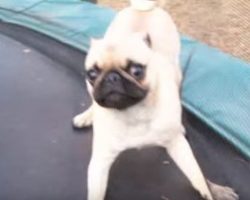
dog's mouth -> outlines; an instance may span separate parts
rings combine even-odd
[[[110,99],[115,101],[116,100],[119,98],[128,96],[124,94],[124,93],[112,91],[113,92],[108,93],[106,96],[106,98]]]
[[[117,103],[123,99],[126,98],[126,95],[122,93],[118,92],[111,92],[107,94],[103,99],[104,100],[109,101],[114,103],[117,102]]]
[[[146,94],[143,95],[139,97],[134,97],[124,93],[113,91],[106,94],[95,98],[96,101],[100,106],[108,108],[113,108],[121,110],[125,109],[133,105],[134,105],[143,99]]]

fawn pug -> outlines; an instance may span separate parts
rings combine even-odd
[[[210,200],[214,199],[221,200],[234,200],[238,198],[231,188],[220,186],[206,181],[198,165],[190,147],[184,136],[185,131],[181,122],[181,106],[179,93],[181,80],[181,74],[179,65],[180,41],[176,27],[169,15],[163,10],[155,6],[156,1],[144,0],[132,1],[132,6],[121,11],[111,24],[103,39],[91,40],[91,46],[86,59],[87,83],[88,90],[93,100],[93,104],[88,110],[74,118],[73,122],[76,127],[88,126],[93,124],[94,133],[92,155],[88,172],[88,200],[103,200],[105,195],[110,167],[120,152],[130,148],[138,148],[149,145],[163,146],[194,187],[204,199]]]

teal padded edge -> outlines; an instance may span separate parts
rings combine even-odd
[[[184,75],[183,86],[181,94],[184,107],[196,115],[228,141],[235,146],[249,158],[250,158],[250,64],[224,53],[217,49],[213,48],[189,38],[182,38],[182,63]]]
[[[52,37],[62,42],[87,52],[89,45],[89,40],[91,37],[98,38],[104,34],[106,28],[114,17],[115,13],[112,9],[97,6],[91,3],[78,0],[29,0],[20,1],[14,0],[0,0],[0,19],[10,23],[13,23],[27,27]]]
[[[183,68],[184,76],[182,92],[182,101],[185,108],[192,112],[226,139],[243,153],[250,158],[250,64],[223,53],[221,51],[184,36],[182,38],[182,52],[181,59]],[[49,0],[45,1],[33,0],[25,0],[21,2],[16,0],[2,0],[0,3],[0,19],[12,23],[22,25],[45,34],[65,43],[87,52],[89,45],[89,41],[91,37],[101,37],[104,33],[107,27],[115,15],[113,10],[77,0]],[[52,10],[56,10],[56,12],[49,12]]]

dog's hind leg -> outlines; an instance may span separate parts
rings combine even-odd
[[[171,141],[165,146],[169,154],[178,167],[179,167],[186,177],[188,178],[195,190],[197,190],[204,199],[209,200],[215,200],[212,196],[206,181],[198,164],[194,156],[190,146],[187,141],[183,134],[179,133],[177,134],[175,138]]]
[[[88,199],[86,200],[104,200],[107,188],[108,180],[109,176],[109,172],[112,164],[116,158],[119,152],[113,151],[107,151],[103,149],[98,149],[96,150],[94,149],[88,169]]]
[[[232,188],[226,186],[222,186],[214,183],[208,180],[207,181],[208,185],[212,194],[213,194],[215,200],[239,200],[239,197]]]

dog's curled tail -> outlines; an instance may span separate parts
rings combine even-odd
[[[151,10],[157,6],[158,5],[163,6],[163,0],[130,0],[130,1],[132,8],[137,9],[135,10],[146,11]]]

